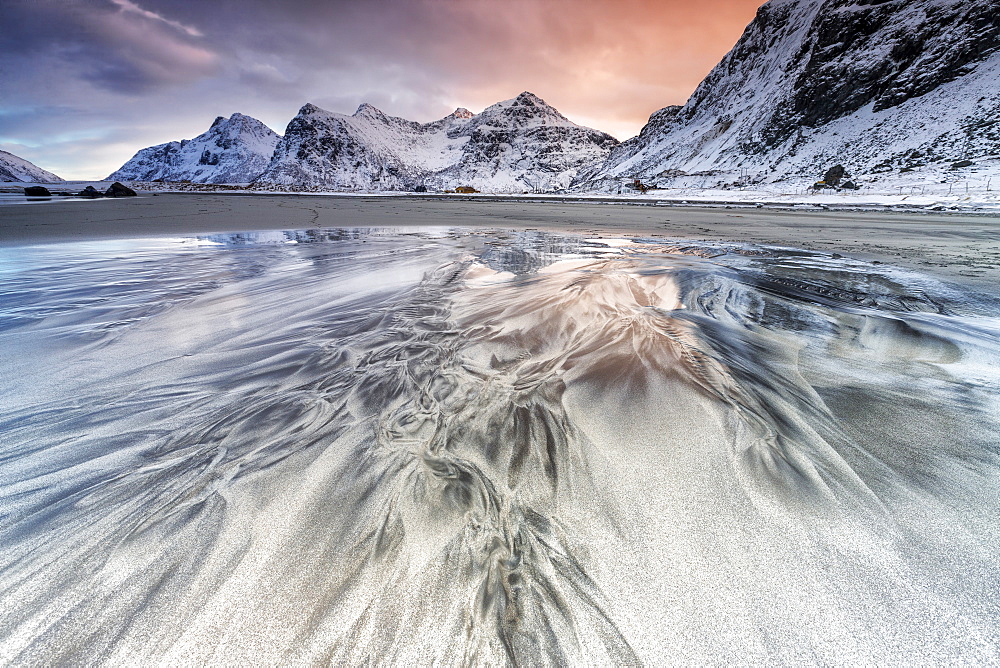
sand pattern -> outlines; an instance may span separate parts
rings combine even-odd
[[[611,240],[542,231],[446,228],[365,228],[234,234],[3,249],[0,295],[0,368],[10,380],[0,396],[3,474],[0,492],[0,660],[11,663],[641,664],[671,662],[997,662],[1000,646],[998,580],[998,324],[995,305],[924,274],[820,253],[736,243],[696,243],[639,237]]]

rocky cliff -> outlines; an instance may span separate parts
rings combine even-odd
[[[1000,27],[995,0],[770,0],[759,12],[736,45],[706,78],[683,107],[668,107],[654,113],[640,135],[619,145],[600,168],[583,174],[577,185],[582,188],[608,187],[623,177],[638,177],[663,184],[711,185],[735,181],[764,181],[821,174],[831,164],[842,163],[855,172],[872,173],[927,164],[976,159],[1000,153],[1000,94]]]

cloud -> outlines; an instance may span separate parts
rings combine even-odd
[[[0,40],[0,56],[7,62],[15,61],[19,70],[33,72],[38,81],[71,77],[88,82],[95,87],[128,94],[147,92],[159,86],[189,82],[215,73],[219,58],[200,38],[200,31],[141,8],[127,0],[97,2],[40,0],[30,6],[26,3],[12,5],[4,16],[6,27]]]
[[[201,37],[202,33],[195,28],[181,24],[180,22],[169,19],[159,14],[142,8],[129,0],[111,0],[111,2],[119,7],[125,12],[130,12],[148,19],[161,22],[189,35],[193,37]]]
[[[528,88],[570,115],[604,118],[635,134],[651,112],[668,104],[682,103],[708,71],[735,42],[761,0],[701,0],[697,3],[666,0],[511,0],[501,3],[479,0],[408,0],[373,3],[284,2],[280,6],[250,1],[241,5],[255,19],[234,29],[257,44],[257,54],[280,55],[284,77],[295,78],[307,99],[370,95],[390,102],[386,112],[425,121],[463,105],[477,110]],[[232,7],[212,5],[222,14]],[[357,96],[349,108],[363,100]]]
[[[96,63],[92,74],[96,83],[112,90],[124,92],[142,92],[156,86],[183,83],[214,74],[218,65],[218,56],[210,50],[192,41],[178,36],[174,30],[162,30],[159,22],[144,18],[138,20],[132,13],[122,12],[102,16],[90,23],[91,34],[97,37],[106,56]]]
[[[651,112],[666,105],[683,103],[700,80],[736,40],[762,0],[427,0],[326,0],[212,0],[38,0],[32,4],[10,3],[5,9],[0,41],[0,107],[50,109],[19,141],[44,142],[44,134],[100,126],[113,138],[118,151],[101,151],[102,165],[78,169],[109,173],[141,146],[200,134],[216,116],[239,111],[257,117],[280,132],[298,108],[307,101],[348,114],[366,100],[390,114],[421,121],[439,119],[460,105],[476,111],[530,89],[575,121],[624,137],[637,133]],[[1,114],[0,136],[17,135]]]

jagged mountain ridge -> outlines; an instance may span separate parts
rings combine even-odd
[[[118,170],[109,176],[107,180],[150,181],[178,181],[187,180],[197,183],[251,183],[268,165],[280,136],[257,119],[235,112],[228,119],[221,116],[216,118],[209,130],[193,139],[169,142],[140,150]]]
[[[822,173],[822,168],[838,161],[861,173],[1000,153],[1000,103],[995,88],[1000,76],[1000,27],[995,19],[995,3],[986,0],[772,0],[761,8],[736,45],[701,83],[684,107],[667,107],[654,113],[640,135],[619,145],[601,167],[578,177],[578,188],[606,188],[622,176],[641,177],[666,185],[689,180],[692,174],[708,174],[721,181],[741,179],[759,181]]]
[[[0,150],[0,182],[48,183],[61,182],[65,179],[41,168],[27,160],[11,153]]]
[[[406,182],[418,181],[422,175],[420,167],[407,153],[425,153],[428,161],[436,154],[446,153],[450,149],[447,132],[469,116],[462,110],[458,110],[444,119],[427,125],[387,115],[368,103],[362,104],[353,115],[329,112],[308,102],[289,123],[267,169],[257,180],[263,182],[290,185],[325,185],[349,189],[356,188],[398,189]],[[445,146],[433,146],[443,138]],[[446,166],[442,161],[438,168]]]
[[[307,103],[289,124],[268,169],[258,178],[258,182],[332,187],[347,189],[409,190],[421,185],[437,189],[466,185],[493,192],[565,188],[583,167],[599,163],[618,142],[608,134],[574,124],[534,94],[524,92],[515,98],[492,105],[478,115],[461,108],[441,120],[423,124],[387,115],[365,103],[351,116],[326,111]]]

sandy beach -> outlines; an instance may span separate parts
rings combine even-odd
[[[550,230],[589,235],[628,235],[714,241],[739,241],[823,251],[915,269],[972,285],[987,286],[1000,279],[1000,217],[912,213],[736,208],[548,201],[544,202],[451,200],[397,197],[261,196],[211,194],[165,194],[128,199],[0,207],[0,245],[10,245],[121,238],[169,236],[259,230],[347,227],[452,226]]]
[[[29,664],[469,665],[860,664],[914,663],[992,665],[1000,658],[997,500],[1000,496],[997,285],[1000,223],[996,218],[582,203],[286,196],[160,195],[132,199],[0,206],[0,452],[5,462],[0,507],[0,663]]]

